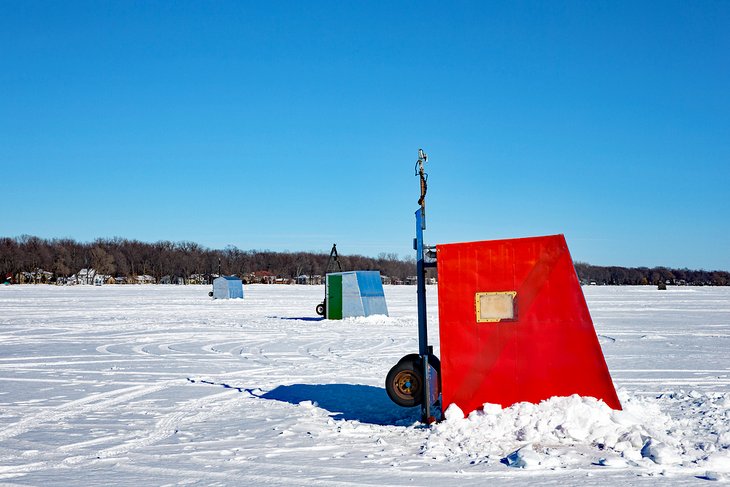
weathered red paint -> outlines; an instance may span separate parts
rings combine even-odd
[[[495,403],[505,407],[524,401],[535,403],[553,396],[568,396],[574,394],[598,398],[614,409],[621,409],[564,237],[550,236],[438,245],[438,294],[443,408],[455,403],[466,413],[481,408],[484,403]],[[492,323],[476,322],[475,293],[517,291],[515,320]]]

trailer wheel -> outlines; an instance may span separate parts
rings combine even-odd
[[[432,353],[429,357],[429,364],[435,368],[440,375],[440,359]],[[414,361],[420,364],[420,354],[409,354],[401,358],[398,362],[410,361]]]
[[[404,407],[412,407],[421,404],[423,399],[422,377],[421,368],[417,361],[409,360],[400,360],[389,372],[386,378],[386,391],[391,400],[398,405]]]
[[[438,379],[437,381],[438,387],[437,396],[441,391],[441,372],[440,359],[432,353],[429,357],[429,363],[436,371]],[[420,370],[421,358],[420,354],[409,354],[403,357],[399,361],[399,363],[410,361],[420,365],[417,370],[421,371]]]
[[[325,304],[323,303],[321,303],[316,306],[316,313],[321,316],[324,316],[325,312]]]

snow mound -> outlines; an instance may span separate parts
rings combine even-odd
[[[632,397],[624,392],[620,393],[624,411],[614,411],[598,399],[576,396],[551,398],[538,404],[519,403],[507,408],[485,403],[483,410],[471,412],[466,418],[457,405],[451,405],[444,413],[445,420],[433,426],[422,450],[423,454],[437,460],[488,464],[499,462],[513,468],[532,469],[548,469],[594,465],[612,468],[638,467],[648,469],[703,469],[714,477],[722,478],[724,472],[730,472],[730,418],[728,410],[730,394],[681,392],[655,397]]]

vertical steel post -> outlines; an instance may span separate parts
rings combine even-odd
[[[416,212],[416,231],[415,248],[417,255],[417,296],[418,318],[419,346],[419,355],[421,356],[423,372],[422,380],[423,386],[422,417],[422,422],[427,423],[431,415],[430,412],[431,403],[429,354],[426,303],[425,269],[424,256],[423,231],[425,229],[424,208],[419,208]]]
[[[417,293],[419,344],[419,355],[428,355],[427,317],[426,312],[426,299],[425,276],[423,232],[425,225],[422,213],[422,208],[416,212],[416,237],[415,248],[417,255],[416,261],[417,265]]]

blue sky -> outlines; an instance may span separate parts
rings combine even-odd
[[[146,241],[187,240],[216,248],[328,251],[334,241],[342,253],[410,255],[419,182],[413,173],[418,147],[429,153],[428,243],[440,243],[565,233],[574,259],[601,265],[647,265],[730,270],[730,2],[719,2],[70,2],[0,1],[0,236],[70,237],[83,241],[118,236]]]

